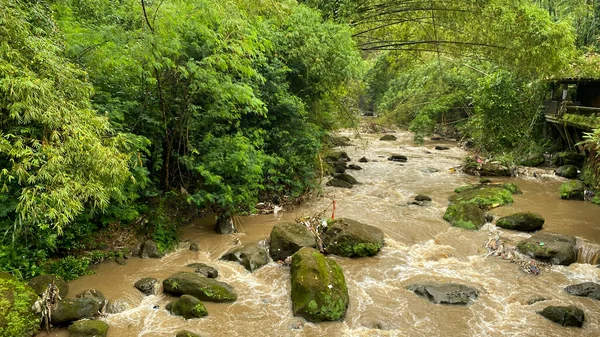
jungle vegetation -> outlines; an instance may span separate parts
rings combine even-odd
[[[327,135],[351,119],[358,108],[379,113],[385,121],[409,127],[419,140],[438,129],[450,126],[473,140],[479,150],[495,154],[525,152],[540,146],[540,108],[547,78],[570,76],[598,76],[600,2],[579,0],[514,1],[508,0],[401,1],[383,0],[0,0],[0,268],[25,279],[48,271],[75,277],[85,272],[89,264],[107,255],[99,251],[78,259],[72,254],[98,247],[89,242],[94,233],[113,230],[115,226],[135,227],[167,250],[176,243],[176,228],[190,210],[207,210],[223,216],[253,213],[256,202],[298,198],[316,187],[321,156]],[[597,131],[587,141],[592,148],[600,145]]]

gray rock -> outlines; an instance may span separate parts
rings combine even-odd
[[[365,157],[363,157],[358,160],[360,163],[367,163],[370,161]]]
[[[35,292],[39,297],[47,289],[48,285],[53,283],[59,290],[59,296],[64,299],[67,295],[69,291],[69,287],[67,283],[59,277],[52,274],[43,275],[34,277],[29,280],[28,284]]]
[[[515,213],[501,218],[496,221],[496,226],[507,229],[529,232],[540,230],[545,222],[544,218],[540,215],[536,213],[523,213]]]
[[[600,300],[600,284],[592,282],[586,282],[578,284],[572,285],[567,286],[564,291],[572,295],[591,298],[596,300]]]
[[[109,328],[108,324],[102,321],[96,320],[82,320],[74,322],[68,329],[71,337],[105,337]]]
[[[106,313],[110,314],[114,314],[126,311],[126,310],[130,309],[130,306],[128,302],[122,299],[117,299],[113,300],[109,300],[106,309]]]
[[[316,242],[314,234],[310,231],[304,225],[290,222],[291,223],[280,223],[275,225],[272,230],[270,236],[270,247],[269,251],[270,255],[274,261],[284,260],[289,256],[293,255],[295,252],[304,247],[316,247]]]
[[[389,157],[388,158],[389,161],[402,162],[407,162],[408,158],[406,156],[402,155],[399,155],[395,154]]]
[[[122,266],[126,265],[126,259],[124,257],[120,256],[119,256],[114,259],[116,263]]]
[[[381,141],[393,141],[397,140],[397,137],[393,135],[385,135],[380,138]]]
[[[460,284],[453,284],[413,284],[406,287],[406,289],[413,292],[418,295],[426,298],[434,303],[442,304],[465,305],[479,296],[479,290]]]
[[[448,150],[450,149],[449,147],[441,146],[435,146],[435,148],[433,149],[440,151]]]
[[[347,182],[353,185],[358,184],[360,183],[352,176],[348,174],[342,173],[344,174],[337,174],[333,177],[336,179],[342,180]]]
[[[140,253],[140,257],[145,259],[146,258],[160,258],[164,256],[165,254],[159,250],[157,244],[152,240],[146,240],[141,247]]]
[[[189,249],[192,251],[197,252],[200,250],[199,244],[195,242],[192,242],[190,245]]]
[[[217,269],[213,267],[207,265],[203,263],[191,263],[193,264],[188,264],[187,267],[195,268],[195,272],[198,274],[208,278],[217,278],[219,273]]]
[[[217,220],[217,222],[215,226],[215,231],[219,234],[227,234],[236,233],[237,229],[234,222],[232,217],[226,216],[219,216]]]
[[[585,319],[584,312],[580,309],[574,306],[548,306],[538,313],[544,317],[563,326],[581,327]]]
[[[327,186],[329,186],[341,188],[352,188],[353,185],[352,184],[340,179],[334,178],[326,183]]]
[[[171,276],[163,281],[164,292],[176,295],[190,295],[195,297],[200,300],[215,302],[229,302],[237,300],[237,295],[233,292],[233,288],[228,284],[198,275],[194,273],[184,272],[180,272]]]
[[[200,335],[186,330],[182,330],[177,332],[175,337],[201,337]]]
[[[355,170],[362,170],[362,167],[359,166],[354,164],[350,164],[348,167],[348,169]]]
[[[187,319],[200,318],[208,315],[208,312],[202,302],[196,298],[192,296],[188,295],[182,295],[180,298],[171,302],[166,306],[166,310],[170,312],[171,314],[181,316]]]
[[[221,260],[232,261],[238,262],[251,272],[258,269],[263,266],[267,264],[269,261],[268,255],[266,249],[256,244],[244,245],[246,246],[236,247],[232,248],[220,257]]]
[[[159,283],[157,279],[155,278],[148,277],[139,280],[135,282],[134,287],[146,295],[154,295],[158,293]]]
[[[334,163],[339,161],[343,161],[347,162],[351,160],[347,153],[343,151],[335,151],[331,152],[325,156],[325,160],[331,163]]]
[[[75,296],[76,298],[85,299],[91,299],[95,301],[100,305],[102,306],[106,300],[106,299],[103,293],[96,289],[89,289],[80,293]]]
[[[354,220],[341,218],[334,221],[328,225],[322,236],[325,249],[327,253],[347,257],[357,257],[372,256],[378,253],[383,246],[384,240],[384,235],[382,230],[376,227],[364,224]]]
[[[426,195],[419,194],[413,198],[417,201],[421,202],[426,201],[432,201],[431,197],[430,197]]]
[[[538,232],[527,239],[520,241],[517,245],[517,250],[521,253],[547,263],[559,265],[569,265],[572,263],[576,262],[576,256],[575,247],[576,241],[575,237],[559,234],[544,232],[542,233]]]

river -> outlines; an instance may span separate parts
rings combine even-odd
[[[286,209],[277,214],[251,216],[240,219],[244,233],[217,236],[212,229],[213,223],[207,219],[199,220],[182,229],[182,239],[200,244],[201,252],[190,251],[185,246],[161,259],[129,259],[124,267],[112,262],[102,263],[93,275],[85,276],[70,283],[70,296],[90,288],[97,288],[109,299],[125,299],[132,308],[103,318],[110,326],[108,337],[132,336],[147,337],[173,336],[177,330],[185,329],[207,336],[533,336],[600,336],[600,301],[568,295],[561,290],[567,285],[587,281],[600,282],[600,269],[593,264],[581,263],[544,269],[540,275],[525,274],[514,264],[496,257],[487,257],[484,244],[497,230],[506,242],[514,243],[531,235],[498,229],[489,224],[477,232],[452,227],[441,218],[455,187],[478,182],[477,178],[452,171],[468,153],[458,148],[454,142],[427,140],[423,146],[414,146],[410,132],[396,132],[397,141],[378,141],[379,135],[360,134],[354,145],[342,148],[363,170],[347,171],[362,183],[349,190],[323,186],[323,196],[292,210]],[[266,239],[275,223],[317,213],[325,209],[330,217],[332,200],[336,202],[335,216],[350,218],[382,228],[386,235],[385,246],[376,257],[355,259],[332,257],[343,267],[351,299],[345,321],[313,324],[292,316],[291,310],[289,269],[272,262],[251,274],[236,263],[217,260],[221,254],[233,246],[237,237],[244,244]],[[560,200],[558,191],[563,178],[554,177],[550,171],[539,170],[537,177],[508,178],[491,180],[515,182],[525,194],[515,196],[515,204],[494,209],[492,213],[498,217],[517,211],[539,212],[546,220],[543,230],[579,236],[580,262],[598,262],[600,247],[600,207],[586,202]],[[194,262],[204,262],[219,269],[219,279],[232,285],[238,295],[236,303],[205,303],[210,316],[200,319],[188,320],[168,314],[163,308],[172,298],[166,295],[144,297],[132,286],[139,278],[155,277],[161,280],[176,272],[189,269],[184,266]],[[416,281],[454,281],[480,289],[480,297],[467,306],[435,305],[403,288]],[[577,305],[585,311],[586,319],[583,328],[565,328],[536,314],[547,305]],[[433,202],[428,206],[408,205],[416,193],[432,196]],[[407,163],[388,162],[390,154],[405,154],[409,159]],[[69,336],[65,330],[53,330],[50,336]],[[528,301],[539,296],[548,300],[529,305]],[[435,144],[451,147],[446,151],[434,151]],[[372,160],[367,163],[357,163],[363,155]],[[48,336],[44,331],[37,336]]]

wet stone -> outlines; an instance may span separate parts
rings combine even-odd
[[[195,268],[195,272],[198,274],[208,278],[217,278],[219,273],[217,269],[213,267],[207,265],[203,263],[191,263],[193,264],[188,264],[187,267]]]
[[[439,151],[443,151],[451,149],[449,147],[441,146],[435,146],[435,148],[434,149]]]
[[[577,307],[573,306],[548,306],[538,313],[544,317],[563,326],[582,327],[585,317],[583,310]]]
[[[393,155],[389,157],[388,158],[389,161],[402,162],[407,162],[408,158],[406,156],[402,155]]]
[[[564,291],[572,295],[591,298],[596,300],[600,300],[600,284],[592,282],[585,282],[578,284],[570,285],[565,288],[564,287]]]
[[[358,160],[360,163],[367,163],[370,161],[365,157],[363,157]]]
[[[199,244],[195,242],[192,242],[190,245],[189,249],[192,251],[197,252],[200,250]]]
[[[397,137],[393,135],[385,135],[379,139],[381,140],[379,141],[396,141],[397,139]]]
[[[159,285],[158,280],[155,278],[146,277],[135,282],[134,287],[140,291],[145,295],[154,295],[158,293],[158,289]]]
[[[438,304],[466,305],[471,301],[477,298],[479,294],[479,290],[460,284],[453,284],[413,284],[406,287],[407,290],[411,291],[420,296],[426,298],[432,302]]]

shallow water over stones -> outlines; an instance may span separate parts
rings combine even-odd
[[[441,218],[455,187],[478,182],[477,178],[453,172],[467,153],[449,141],[427,141],[423,147],[412,145],[412,134],[397,131],[395,141],[379,141],[380,135],[364,135],[352,141],[357,145],[344,147],[355,164],[361,156],[370,160],[360,164],[362,170],[348,172],[362,183],[348,190],[323,185],[323,197],[293,210],[285,210],[276,215],[251,216],[240,220],[243,233],[220,235],[214,233],[214,223],[209,219],[200,220],[182,230],[183,237],[198,244],[200,252],[189,251],[186,246],[160,259],[130,259],[124,267],[112,262],[99,266],[96,273],[70,283],[72,295],[90,288],[99,289],[110,299],[124,298],[132,309],[103,318],[110,326],[108,336],[173,336],[175,332],[184,329],[206,336],[510,336],[592,336],[600,334],[600,301],[570,295],[562,290],[570,284],[600,281],[600,269],[593,265],[576,263],[569,266],[548,266],[537,276],[521,272],[517,265],[493,256],[488,257],[484,244],[497,230],[508,246],[513,245],[532,234],[500,229],[488,224],[477,232],[452,227]],[[336,200],[335,218],[348,218],[381,228],[385,234],[385,245],[377,256],[355,259],[333,257],[344,270],[350,301],[345,319],[339,322],[313,324],[292,316],[289,269],[272,262],[251,273],[238,263],[219,260],[220,256],[239,241],[242,245],[255,243],[268,237],[274,224],[305,215],[312,215],[329,207]],[[515,182],[523,191],[523,195],[514,195],[514,204],[497,208],[490,211],[496,218],[518,212],[535,212],[543,216],[546,221],[542,230],[577,236],[579,256],[596,256],[591,252],[600,242],[600,206],[578,201],[561,200],[558,191],[563,178],[554,177],[549,170],[536,169],[538,178],[492,179],[493,182]],[[165,294],[144,296],[132,286],[139,278],[154,277],[161,281],[177,272],[194,270],[185,266],[192,263],[205,263],[219,270],[218,280],[231,284],[239,298],[233,303],[204,303],[209,314],[206,318],[187,320],[169,314],[164,308],[173,298]],[[408,285],[422,283],[457,283],[476,289],[480,296],[465,306],[455,306],[434,304],[406,289]],[[583,328],[563,327],[546,319],[537,313],[549,305],[560,306],[576,305],[586,313]],[[428,195],[433,200],[422,206],[411,204],[417,194]],[[401,163],[387,160],[393,154],[408,156],[407,162]],[[55,330],[51,336],[68,336],[68,332]],[[444,151],[434,151],[435,146],[450,147]],[[332,216],[330,207],[325,215]]]

